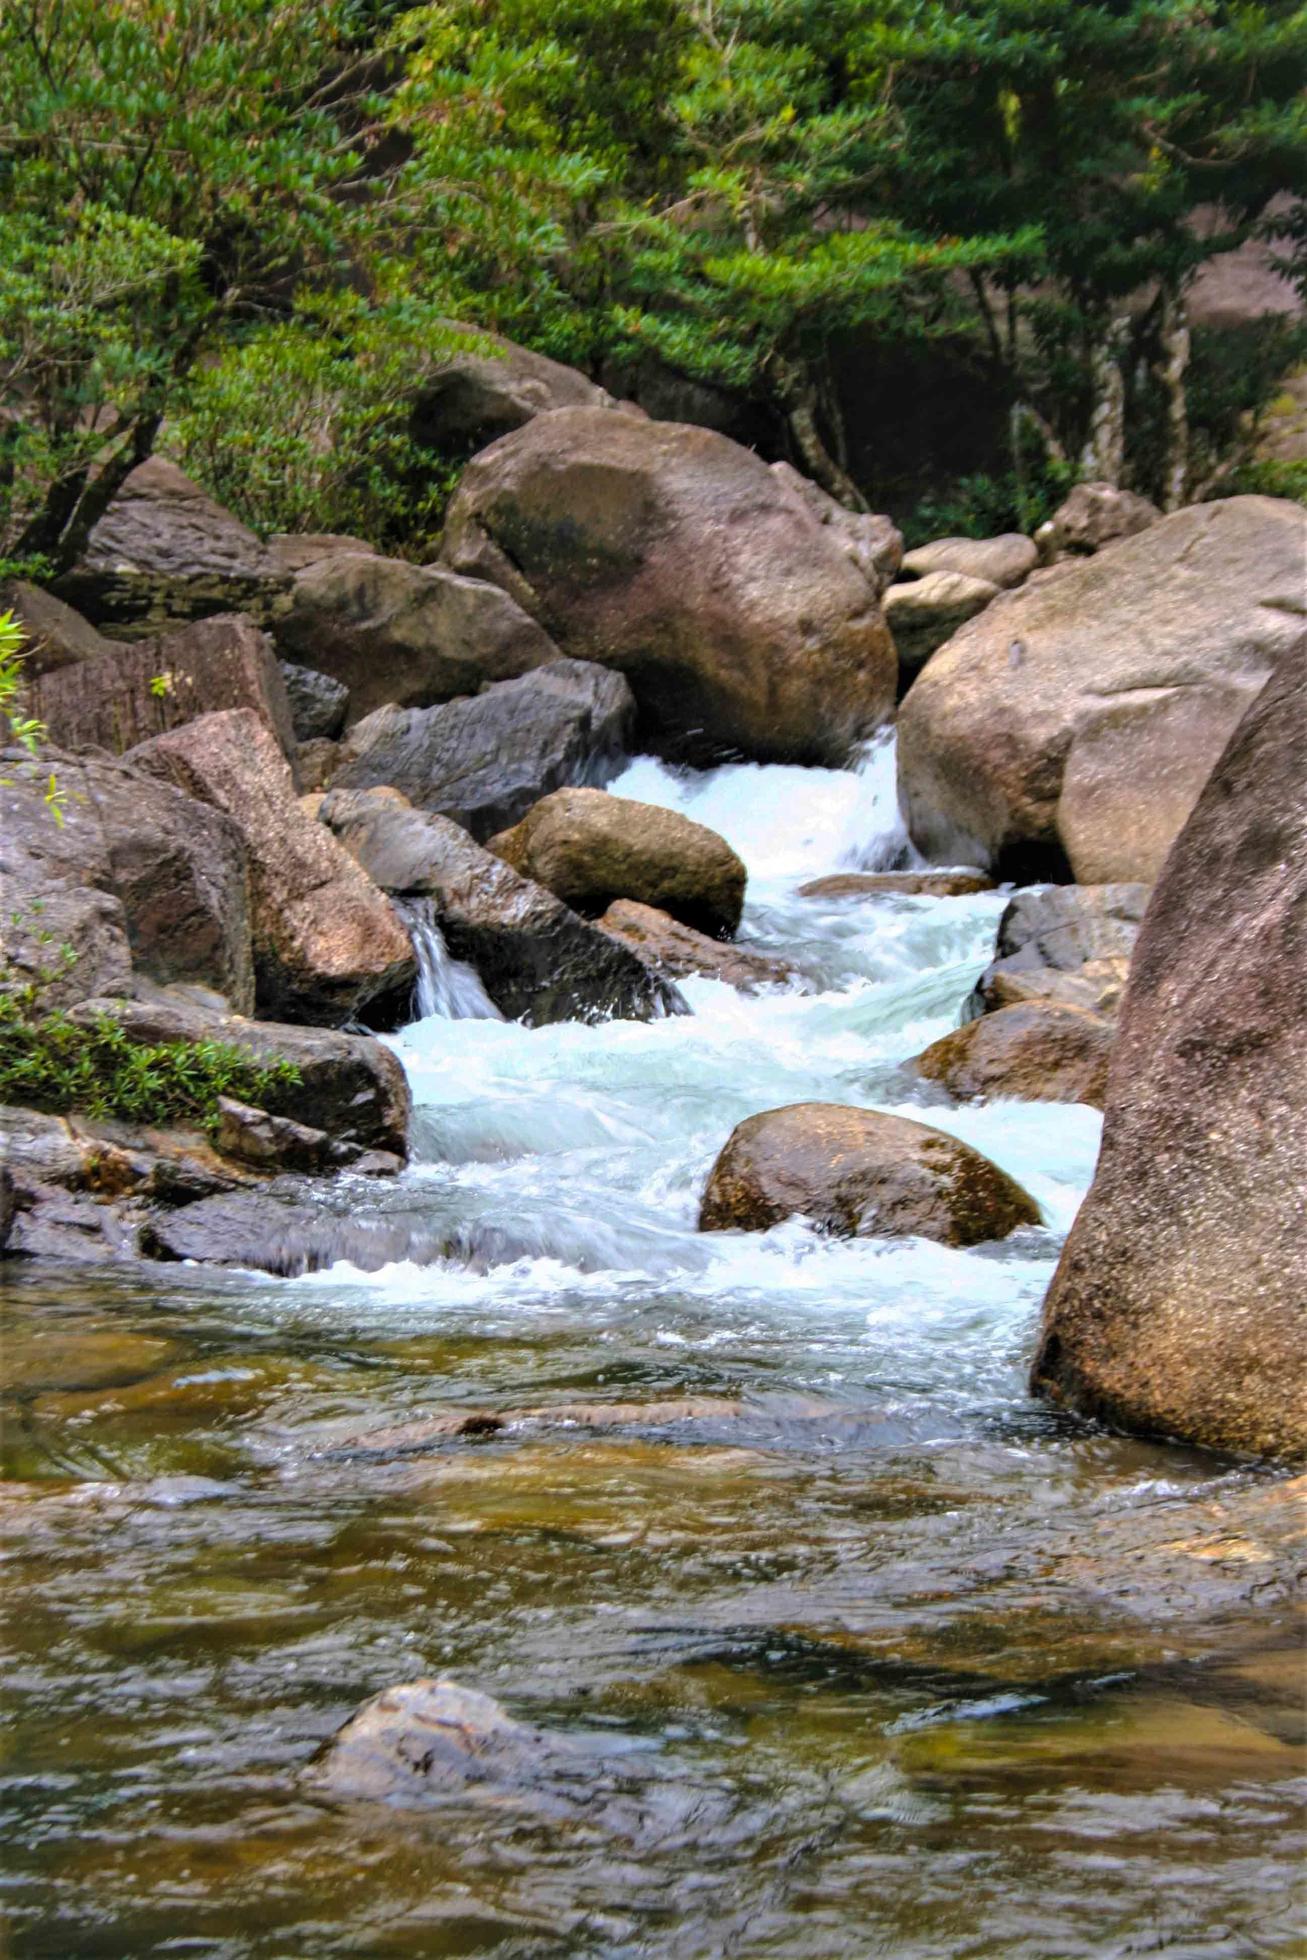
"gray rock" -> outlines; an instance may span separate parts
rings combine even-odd
[[[410,429],[416,441],[446,454],[471,453],[484,447],[539,415],[572,406],[616,408],[613,397],[578,371],[498,336],[467,328],[469,345],[426,357],[413,403]]]
[[[219,1097],[215,1145],[222,1154],[263,1170],[322,1171],[333,1164],[331,1141],[326,1132],[246,1104],[230,1097]]]
[[[335,740],[344,729],[350,697],[348,686],[326,674],[283,659],[280,668],[289,703],[295,742],[300,744],[323,739]]]
[[[554,789],[579,784],[603,784],[621,769],[635,720],[634,700],[624,679],[588,662],[558,660],[516,680],[497,683],[476,696],[427,709],[390,707],[378,710],[350,731],[332,787],[343,789],[395,787],[418,807],[451,818],[481,840],[517,822],[534,803]]]
[[[1045,1001],[1080,1007],[1111,1017],[1117,1010],[1150,892],[1142,883],[1092,887],[1058,886],[1020,891],[1008,904],[999,922],[994,960],[984,972],[967,1006],[973,1016],[1026,1002]]]

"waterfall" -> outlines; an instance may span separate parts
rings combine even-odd
[[[415,1019],[440,1018],[450,1020],[501,1020],[503,1016],[488,997],[473,966],[451,958],[431,899],[414,898],[396,902],[410,935],[419,970],[413,1003]]]

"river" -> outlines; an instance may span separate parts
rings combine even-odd
[[[820,901],[795,895],[807,878],[896,855],[892,749],[883,744],[856,773],[738,766],[696,776],[637,759],[614,790],[680,808],[726,835],[750,867],[744,939],[797,961],[807,988],[748,998],[708,979],[683,983],[689,1016],[531,1031],[485,1014],[470,976],[428,976],[427,1015],[394,1038],[414,1086],[415,1162],[393,1190],[358,1183],[357,1207],[419,1209],[457,1248],[444,1261],[278,1279],[184,1268],[2,1269],[8,1703],[3,1908],[14,1956],[593,1956],[713,1960],[1034,1960],[1159,1953],[1211,1960],[1303,1952],[1293,1921],[1303,1799],[1301,1656],[1287,1595],[1302,1524],[1283,1478],[1096,1431],[1031,1402],[1024,1381],[1040,1300],[1095,1161],[1100,1119],[1090,1108],[1005,1102],[957,1109],[913,1089],[898,1065],[948,1028],[991,949],[1003,896]],[[696,1234],[697,1196],[733,1124],[760,1109],[816,1098],[923,1116],[983,1150],[1034,1194],[1045,1223],[990,1248],[822,1239],[795,1221],[762,1236]],[[546,1815],[468,1800],[426,1814],[327,1804],[303,1782],[303,1767],[360,1700],[390,1683],[440,1672],[497,1697],[516,1715],[578,1737],[606,1768],[593,1803]]]

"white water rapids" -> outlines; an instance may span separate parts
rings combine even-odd
[[[915,1088],[897,1066],[957,1022],[962,1001],[991,953],[1003,896],[800,899],[796,887],[826,872],[906,860],[895,800],[893,743],[881,742],[857,772],[745,765],[688,773],[639,757],[611,787],[614,793],[677,808],[725,835],[749,866],[749,888],[741,941],[797,960],[804,978],[794,989],[750,997],[706,978],[681,983],[691,1015],[644,1023],[568,1024],[535,1030],[484,1016],[467,975],[440,968],[439,1010],[393,1038],[412,1083],[415,1105],[413,1184],[436,1220],[507,1253],[503,1263],[394,1264],[368,1275],[340,1265],[295,1284],[306,1289],[366,1289],[375,1310],[409,1324],[430,1315],[583,1313],[612,1330],[632,1313],[659,1344],[693,1346],[756,1324],[773,1339],[790,1326],[800,1346],[821,1332],[873,1343],[886,1388],[995,1390],[994,1360],[1008,1386],[1064,1234],[1092,1174],[1101,1119],[1089,1108],[1007,1102],[956,1108]],[[1016,1177],[1040,1203],[1046,1226],[998,1246],[961,1252],[918,1240],[833,1242],[794,1220],[764,1235],[696,1233],[697,1204],[710,1165],[736,1123],[757,1111],[810,1099],[895,1109],[958,1134]]]

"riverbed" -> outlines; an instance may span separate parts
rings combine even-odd
[[[474,986],[393,1037],[415,1091],[414,1165],[390,1192],[358,1180],[357,1207],[421,1209],[455,1248],[444,1261],[280,1279],[186,1268],[2,1268],[7,1630],[4,1909],[12,1954],[55,1956],[668,1956],[668,1960],[1034,1960],[1160,1953],[1212,1960],[1304,1951],[1294,1909],[1303,1812],[1302,1665],[1291,1587],[1306,1558],[1300,1488],[1287,1478],[1101,1432],[1031,1401],[1025,1379],[1041,1298],[1094,1165],[1101,1119],[1088,1107],[1002,1102],[957,1109],[913,1082],[900,1065],[952,1025],[990,951],[1005,895],[822,900],[797,896],[805,880],[903,855],[885,744],[856,773],[739,766],[695,776],[640,758],[612,788],[679,808],[724,833],[749,864],[744,940],[796,963],[795,985],[749,998],[708,979],[681,983],[689,1015],[532,1031],[478,1012]],[[950,1129],[1026,1185],[1044,1220],[1001,1244],[961,1252],[918,1241],[833,1242],[794,1220],[764,1235],[697,1234],[697,1197],[731,1126],[760,1109],[813,1098],[896,1110]],[[469,1798],[429,1814],[326,1802],[303,1771],[348,1713],[378,1688],[444,1673],[595,1752],[596,1796],[557,1815]]]

